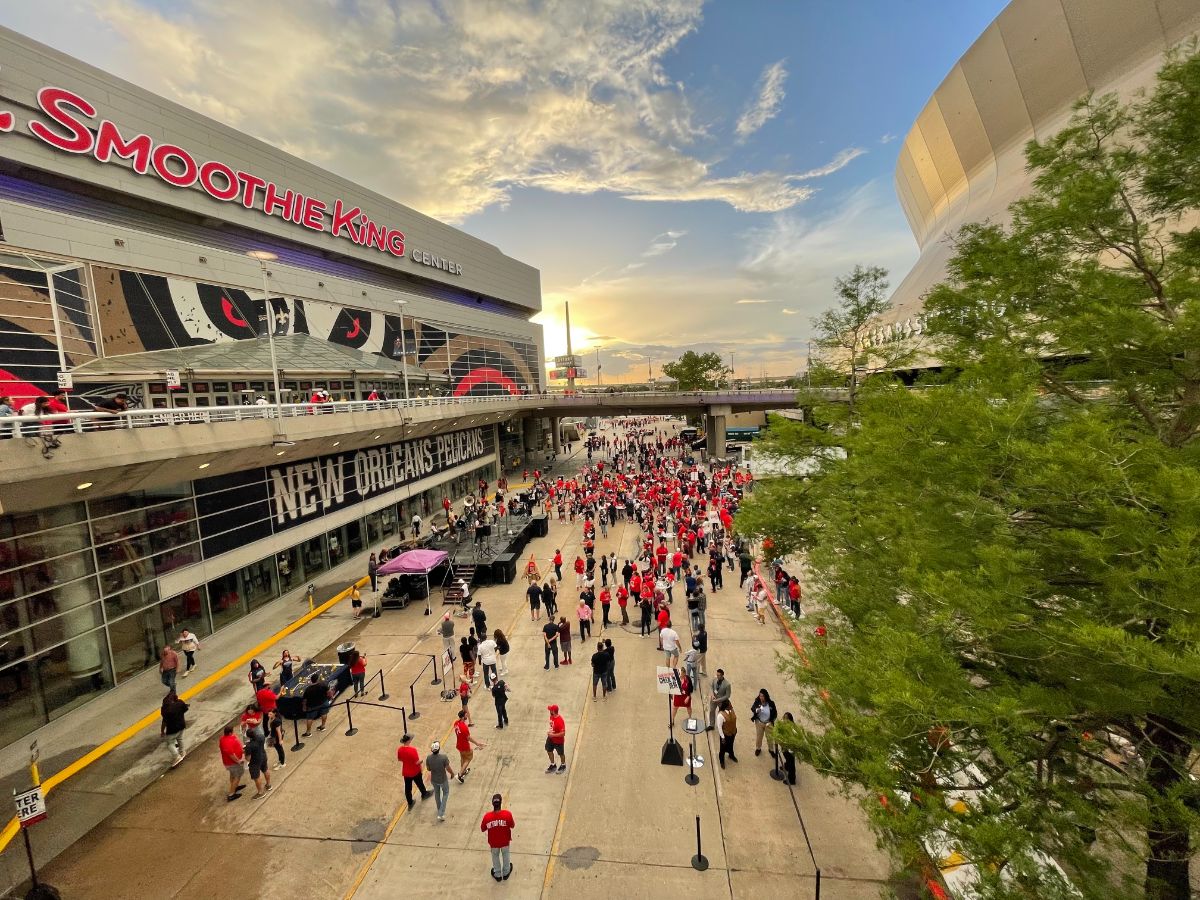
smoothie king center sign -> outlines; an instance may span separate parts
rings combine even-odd
[[[275,532],[354,503],[443,472],[461,464],[477,460],[491,451],[490,428],[475,428],[453,433],[316,458],[286,466],[268,468],[268,480],[272,518]]]
[[[47,86],[38,91],[37,104],[49,123],[34,119],[26,123],[30,133],[43,143],[62,152],[91,156],[103,164],[127,159],[138,175],[153,175],[169,186],[190,190],[196,186],[216,201],[233,203],[314,231],[397,257],[406,256],[404,232],[374,221],[357,206],[350,206],[339,198],[328,204],[217,160],[201,161],[185,148],[169,143],[156,143],[148,134],[123,134],[112,121],[97,117],[97,108],[82,96],[62,88]],[[463,271],[459,264],[423,250],[411,254],[412,261],[460,276]],[[0,132],[12,132],[17,125],[12,112],[0,112]]]

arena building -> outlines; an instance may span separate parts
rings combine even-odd
[[[1124,98],[1151,85],[1167,51],[1200,31],[1200,9],[1196,4],[1169,0],[1013,0],[961,58],[923,108],[901,146],[895,177],[896,192],[920,248],[920,258],[894,291],[891,310],[871,337],[873,343],[903,340],[921,334],[923,296],[946,276],[946,265],[954,250],[949,238],[965,223],[989,220],[1004,224],[1010,203],[1028,192],[1033,181],[1025,166],[1024,148],[1029,140],[1050,138],[1067,123],[1073,103],[1089,93],[1115,93]]]
[[[541,308],[539,272],[492,246],[288,154],[8,30],[0,29],[0,389],[18,408],[69,383],[71,411],[126,393],[133,408],[206,412],[245,404],[278,405],[321,399],[314,412],[343,401],[448,394],[459,396],[540,394],[544,370],[541,328],[529,321]],[[8,744],[101,692],[156,665],[156,650],[186,627],[202,637],[313,580],[336,565],[395,536],[400,526],[474,490],[477,478],[495,479],[506,441],[520,441],[508,424],[447,421],[418,434],[394,410],[388,432],[347,414],[346,436],[330,430],[321,452],[271,443],[212,461],[181,460],[171,476],[142,475],[131,464],[124,479],[63,475],[64,493],[30,488],[31,478],[17,476],[26,442],[9,428],[9,482],[25,480],[25,493],[7,491],[0,504],[0,745]],[[106,433],[63,438],[95,442],[98,467]],[[51,485],[58,460],[47,460],[43,475]]]

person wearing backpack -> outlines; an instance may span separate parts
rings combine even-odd
[[[734,762],[738,762],[734,749],[734,743],[737,733],[737,717],[729,700],[723,700],[717,714],[717,729],[720,735],[719,752],[719,764],[724,769],[726,756]]]

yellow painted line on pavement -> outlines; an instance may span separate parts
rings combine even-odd
[[[186,700],[198,695],[278,642],[331,608],[349,595],[350,588],[346,588],[332,598],[295,621],[210,675],[182,694],[180,698]],[[43,792],[47,794],[61,784],[103,757],[161,718],[158,709],[104,742],[85,755],[42,782]],[[19,832],[19,822],[14,816],[0,834],[0,852],[2,852]],[[365,577],[353,583],[361,587],[370,581]]]
[[[374,863],[377,859],[396,827],[409,809],[407,801],[402,798],[397,811],[389,823],[381,840],[376,843],[344,897],[344,900],[353,900],[357,892],[361,887]],[[449,740],[453,727],[453,722],[444,732],[440,742],[444,744]]]
[[[407,801],[401,801],[399,808],[386,829],[383,837],[372,850],[348,891],[344,896],[344,900],[352,900],[364,882],[369,872],[394,830],[408,810]],[[519,602],[509,630],[505,631],[506,636],[512,635],[520,624],[520,620],[525,608],[523,603]],[[440,742],[444,745],[448,742],[453,731],[453,720],[443,734]],[[436,624],[430,630],[430,634],[436,629]],[[450,684],[450,680],[445,680],[447,688]]]

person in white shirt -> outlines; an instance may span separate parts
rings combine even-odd
[[[414,514],[411,521],[412,535],[414,540],[420,536],[422,521],[420,514]]]
[[[761,585],[754,596],[756,617],[760,625],[765,625],[765,613],[769,602],[766,587]]]
[[[186,669],[182,676],[185,678],[189,676],[191,671],[195,666],[195,660],[194,655],[200,644],[196,635],[185,628],[181,630],[180,636],[176,641],[180,646],[185,655],[186,661]]]
[[[477,652],[479,661],[482,667],[483,673],[484,688],[489,690],[498,673],[498,644],[492,637],[487,637],[478,644]]]
[[[679,635],[674,629],[668,626],[660,630],[660,636],[663,650],[666,657],[666,666],[671,667],[678,665],[679,657]]]

